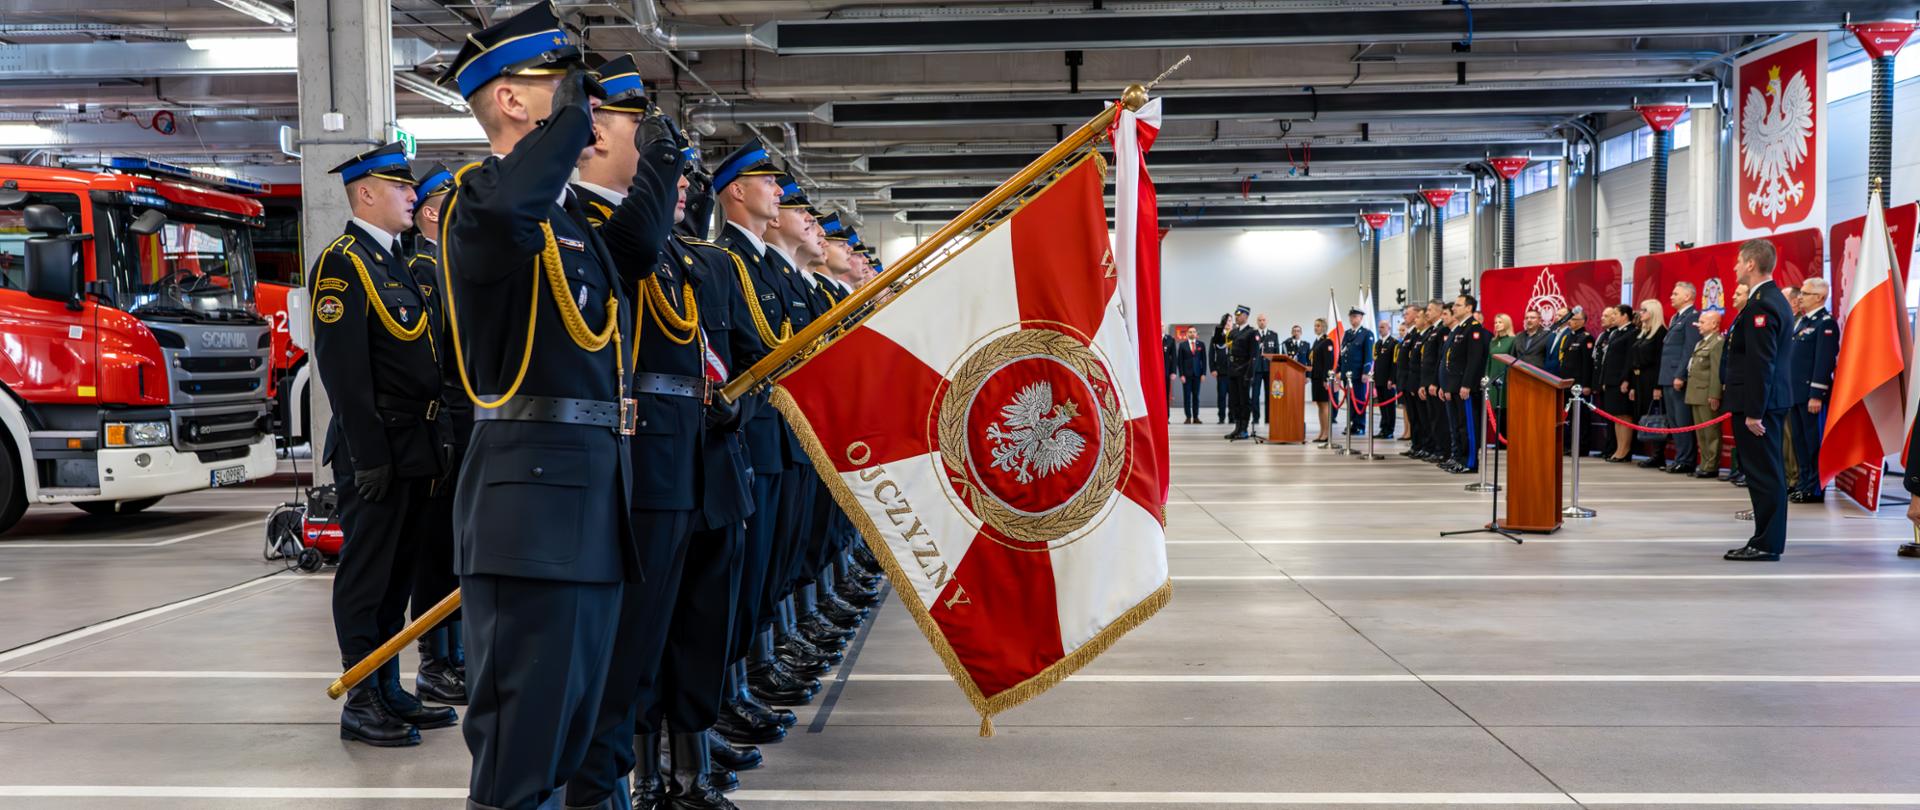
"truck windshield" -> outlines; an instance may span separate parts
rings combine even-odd
[[[138,206],[108,206],[112,251],[111,262],[116,303],[132,315],[162,319],[258,320],[254,303],[255,271],[252,262],[251,238],[248,226],[211,219],[197,219],[175,207],[159,230],[146,236],[133,233],[128,226],[145,210]]]

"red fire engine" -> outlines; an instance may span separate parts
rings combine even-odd
[[[271,326],[258,312],[252,238],[263,223],[261,205],[229,190],[258,190],[258,186],[150,161],[122,158],[104,172],[12,165],[0,166],[0,532],[14,525],[29,503],[69,503],[94,514],[129,513],[150,507],[163,496],[269,476],[275,469],[274,441],[268,433]]]

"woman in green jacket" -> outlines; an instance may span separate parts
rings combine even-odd
[[[1486,375],[1491,381],[1487,397],[1494,410],[1497,435],[1504,435],[1509,431],[1506,414],[1506,392],[1504,384],[1509,366],[1494,359],[1496,355],[1511,354],[1516,340],[1512,318],[1505,313],[1494,316],[1494,337],[1489,347]],[[1489,437],[1496,445],[1503,446],[1496,437]]]

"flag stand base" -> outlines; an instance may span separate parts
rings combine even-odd
[[[1920,543],[1913,543],[1911,542],[1902,544],[1897,551],[1897,556],[1911,558],[1920,558]]]

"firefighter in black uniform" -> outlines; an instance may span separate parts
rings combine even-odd
[[[1741,244],[1735,268],[1737,281],[1750,287],[1746,306],[1741,309],[1729,334],[1726,350],[1723,401],[1732,416],[1735,452],[1746,479],[1753,510],[1753,532],[1746,546],[1725,552],[1724,559],[1731,561],[1777,561],[1785,549],[1788,500],[1781,432],[1793,398],[1790,369],[1792,307],[1772,277],[1778,253],[1770,241],[1755,239]]]
[[[453,566],[452,503],[453,474],[459,467],[472,426],[472,406],[458,390],[449,348],[438,352],[442,390],[440,419],[450,431],[452,451],[445,475],[431,485],[426,507],[434,514],[419,543],[412,597],[412,615],[417,620],[458,586]],[[415,187],[416,201],[408,269],[426,304],[436,347],[450,347],[444,312],[438,294],[440,224],[445,202],[453,188],[453,173],[437,162],[416,173],[421,179]],[[416,676],[416,689],[421,698],[451,705],[467,704],[460,612],[456,610],[439,626],[422,635],[417,643],[421,660]]]
[[[1425,415],[1424,420],[1426,426],[1419,458],[1444,467],[1451,462],[1451,435],[1453,418],[1448,407],[1448,400],[1441,397],[1441,387],[1445,371],[1444,352],[1452,330],[1443,304],[1437,300],[1430,300],[1426,307],[1426,321],[1428,325],[1421,354],[1420,382],[1422,394],[1420,398]]]
[[[783,548],[796,534],[801,515],[795,505],[810,500],[810,491],[801,492],[804,454],[787,423],[760,393],[745,432],[755,475],[755,511],[748,523],[747,569],[743,577],[743,603],[752,620],[735,635],[747,635],[746,690],[736,695],[736,704],[763,720],[775,719],[790,727],[785,715],[775,713],[768,705],[803,705],[810,702],[822,685],[805,670],[817,669],[814,662],[802,660],[785,651],[776,654],[772,637],[781,582]],[[771,350],[806,323],[806,312],[793,312],[781,262],[762,237],[769,224],[780,215],[780,170],[757,139],[750,139],[717,166],[712,184],[727,221],[714,241],[741,260],[736,272],[754,334]],[[789,671],[789,663],[800,665],[802,672]]]
[[[605,63],[597,73],[608,98],[593,113],[596,141],[572,188],[599,234],[614,251],[625,291],[644,314],[636,323],[634,343],[627,354],[638,421],[629,445],[632,461],[631,519],[648,579],[644,586],[626,588],[621,605],[618,635],[591,748],[582,767],[569,778],[565,798],[567,807],[598,807],[616,793],[626,800],[623,780],[643,757],[656,766],[662,720],[671,716],[673,779],[666,789],[677,807],[732,808],[708,780],[709,750],[705,733],[716,717],[729,637],[739,549],[724,536],[695,548],[691,541],[698,509],[708,498],[700,464],[707,423],[730,430],[738,410],[712,398],[706,362],[707,342],[684,244],[670,238],[636,267],[648,234],[623,228],[624,187],[642,171],[675,188],[675,219],[682,215],[686,180],[677,166],[666,176],[667,161],[644,161],[635,143],[650,109],[646,90],[629,55]],[[633,794],[650,803],[660,802],[661,782],[649,767]],[[671,634],[678,654],[665,654]]]
[[[1373,384],[1368,386],[1376,403],[1391,399],[1397,391],[1397,372],[1402,343],[1393,333],[1391,323],[1382,320],[1378,325],[1378,339],[1375,344],[1372,377]],[[1379,426],[1375,434],[1377,439],[1390,439],[1394,437],[1396,426],[1395,405],[1388,405],[1379,408]]]
[[[397,142],[359,155],[332,169],[345,182],[353,216],[342,235],[321,254],[314,269],[314,361],[333,407],[322,460],[332,466],[339,495],[340,519],[346,540],[333,588],[333,618],[344,667],[351,667],[403,628],[419,543],[428,532],[432,513],[425,505],[431,485],[447,473],[451,439],[439,417],[440,393],[436,348],[425,300],[398,253],[397,235],[409,227],[415,200],[413,175]],[[457,720],[454,709],[426,707],[401,687],[397,658],[351,691],[341,717],[341,738],[385,747],[419,744],[419,730],[452,726]]]
[[[1399,355],[1396,359],[1396,388],[1404,393],[1399,403],[1406,409],[1408,428],[1408,447],[1400,455],[1413,458],[1420,450],[1425,434],[1424,414],[1419,397],[1419,373],[1425,341],[1424,309],[1409,304],[1403,310],[1407,331],[1402,338]]]
[[[682,155],[671,125],[651,117],[636,130],[641,169],[602,230],[618,237],[603,242],[567,181],[595,137],[590,108],[605,91],[584,71],[573,35],[559,26],[551,4],[541,3],[468,37],[446,76],[469,101],[495,155],[460,170],[445,215],[441,284],[464,394],[474,401],[476,422],[455,492],[456,567],[464,597],[470,699],[464,730],[472,760],[468,807],[532,810],[545,802],[585,761],[612,662],[624,587],[643,587],[642,550],[629,508],[634,478],[628,440],[638,421],[630,385],[634,301],[628,293],[642,279],[618,273],[647,271],[670,231]]]
[[[1594,337],[1586,327],[1586,317],[1583,310],[1569,314],[1565,333],[1556,342],[1556,354],[1553,360],[1561,376],[1582,387],[1582,393],[1591,401],[1597,392],[1594,362]],[[1593,426],[1581,424],[1581,444],[1587,447],[1574,447],[1571,434],[1567,436],[1569,454],[1585,455],[1588,447],[1594,446],[1599,435]],[[1583,407],[1581,411],[1585,420],[1588,410]],[[1570,425],[1564,429],[1571,431]]]
[[[1797,464],[1798,481],[1789,481],[1789,501],[1795,503],[1824,503],[1824,483],[1819,474],[1819,459],[1826,417],[1825,402],[1830,396],[1841,338],[1839,324],[1824,305],[1829,289],[1824,279],[1812,278],[1803,283],[1800,298],[1802,308],[1809,311],[1794,324],[1791,341],[1790,377],[1794,391],[1788,419]]]
[[[1255,370],[1259,346],[1258,332],[1246,322],[1251,310],[1246,304],[1236,307],[1232,330],[1229,334],[1226,353],[1228,374],[1230,378],[1231,406],[1234,430],[1224,438],[1238,440],[1251,438],[1247,428],[1251,409],[1251,376]]]
[[[1476,318],[1477,302],[1473,296],[1463,294],[1455,299],[1453,310],[1456,325],[1450,334],[1446,355],[1449,384],[1449,407],[1456,416],[1452,431],[1452,448],[1453,472],[1466,473],[1477,471],[1478,451],[1476,444],[1486,440],[1478,435],[1484,407],[1484,388],[1491,334]]]

